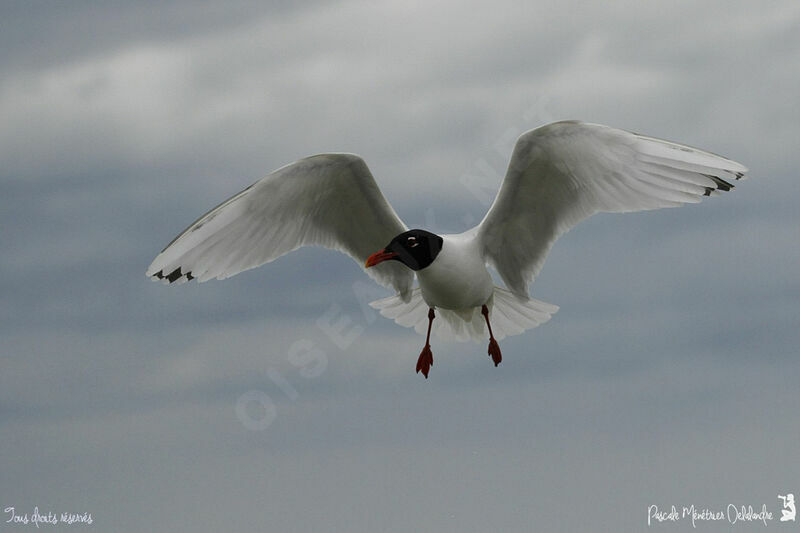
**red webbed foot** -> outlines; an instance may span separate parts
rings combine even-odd
[[[490,339],[488,349],[488,353],[495,365],[496,368],[502,360],[502,355],[498,344],[494,337],[489,319],[489,311],[487,306],[483,305],[481,309],[481,314],[484,316],[489,333]]]
[[[431,349],[429,344],[426,344],[421,353],[417,362],[416,369],[417,374],[421,372],[427,380],[430,368],[433,364],[433,357]]]
[[[417,373],[422,372],[426,379],[428,378],[428,374],[433,363],[433,357],[430,345],[430,336],[432,324],[435,317],[435,313],[433,308],[430,308],[428,314],[429,321],[426,339],[426,343],[419,357],[416,368]]]
[[[499,365],[502,360],[502,356],[501,351],[497,342],[493,337],[489,343],[488,349],[488,353],[491,357],[493,362],[496,367]]]

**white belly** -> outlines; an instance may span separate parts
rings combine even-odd
[[[423,298],[430,307],[456,310],[478,307],[486,303],[493,291],[493,282],[475,242],[470,235],[442,235],[444,240],[442,250],[430,266],[416,273]]]

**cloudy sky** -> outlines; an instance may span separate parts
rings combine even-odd
[[[477,531],[578,530],[642,531],[650,505],[724,509],[730,503],[779,512],[778,494],[800,493],[800,383],[799,168],[800,164],[800,5],[796,2],[548,2],[440,3],[343,1],[75,2],[4,2],[0,10],[0,335],[0,505],[21,514],[39,511],[92,513],[94,531]],[[344,255],[308,248],[228,280],[168,287],[148,281],[143,272],[162,247],[204,211],[277,167],[314,152],[347,151],[363,155],[388,199],[408,225],[440,232],[461,232],[481,219],[490,198],[462,185],[468,175],[497,189],[516,135],[549,121],[572,118],[598,122],[699,146],[745,163],[753,176],[728,195],[685,208],[591,218],[558,241],[531,293],[562,308],[549,324],[503,342],[504,363],[495,370],[481,345],[433,342],[436,364],[428,381],[413,373],[423,338],[365,310],[364,301],[386,295]],[[652,527],[664,531],[691,531],[686,520]],[[29,530],[33,525],[8,525],[5,511],[0,530]],[[731,531],[727,524],[697,524],[705,530]]]

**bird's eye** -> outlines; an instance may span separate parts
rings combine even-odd
[[[418,246],[419,244],[416,240],[416,238],[412,236],[407,238],[407,243],[411,248]]]

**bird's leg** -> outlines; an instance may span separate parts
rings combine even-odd
[[[489,312],[487,306],[484,304],[481,309],[481,313],[484,317],[489,331],[490,339],[488,349],[488,353],[491,357],[496,367],[499,365],[502,360],[502,355],[498,344],[493,335],[492,329],[489,320]]]
[[[429,343],[432,324],[435,317],[434,309],[430,307],[428,314],[429,322],[426,339],[426,343],[419,357],[416,367],[416,373],[422,372],[425,378],[427,379],[430,368],[433,364],[433,357],[430,345]]]

